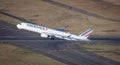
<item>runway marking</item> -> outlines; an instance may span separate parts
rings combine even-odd
[[[10,28],[16,31],[19,31],[15,29],[10,26],[3,26],[5,27],[0,27],[1,31],[2,30]]]
[[[47,52],[60,52],[67,51],[67,49],[62,49],[58,50],[50,50]]]
[[[7,29],[5,28],[0,28],[0,30]]]

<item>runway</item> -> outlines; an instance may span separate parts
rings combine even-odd
[[[34,52],[45,55],[46,56],[53,58],[57,60],[65,63],[69,65],[119,65],[119,63],[103,57],[95,55],[94,53],[86,51],[81,49],[77,49],[75,42],[76,43],[87,43],[85,42],[77,42],[69,41],[58,39],[52,40],[44,38],[39,37],[39,34],[23,30],[18,30],[16,27],[16,26],[9,24],[4,21],[0,21],[0,40],[4,42],[8,42],[7,44],[15,45],[16,46],[27,49]],[[93,36],[93,37],[89,38],[94,40],[96,40],[89,43],[94,43],[99,41],[97,40],[101,40],[102,43],[107,42],[111,42],[112,45],[114,43],[112,42],[110,41],[111,39],[106,41],[105,40],[105,38],[102,39],[102,36],[101,38]],[[118,42],[115,42],[115,44],[118,44],[119,46],[120,41],[116,41]],[[117,39],[113,39],[114,40],[119,40],[119,38],[115,38]]]

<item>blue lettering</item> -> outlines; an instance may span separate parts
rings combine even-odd
[[[26,25],[32,27],[45,30],[45,27],[40,26],[31,24],[28,24]]]

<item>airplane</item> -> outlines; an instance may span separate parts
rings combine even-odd
[[[62,32],[66,29],[65,28],[69,27],[67,26],[55,29],[48,28],[43,26],[35,25],[37,24],[25,23],[24,22],[16,25],[18,29],[22,29],[35,32],[38,33],[40,33],[40,36],[44,38],[51,38],[49,39],[54,40],[55,38],[66,39],[64,40],[78,41],[90,41],[88,38],[93,31],[93,30],[94,29],[90,28],[81,34],[80,35],[76,35],[66,32]]]

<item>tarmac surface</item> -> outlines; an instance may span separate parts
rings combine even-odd
[[[80,49],[78,49],[75,43],[87,43],[89,42],[81,42],[83,41],[79,42],[70,41],[59,39],[52,40],[45,38],[41,38],[39,35],[39,34],[28,31],[22,30],[17,29],[15,25],[13,25],[9,24],[4,21],[0,20],[0,41],[7,42],[8,42],[8,44],[14,45],[19,47],[24,48],[37,53],[42,54],[49,57],[53,58],[57,60],[65,63],[69,65],[119,65],[119,63],[109,59],[99,56],[95,55],[94,53],[90,52]],[[103,37],[103,38],[99,36],[94,36],[90,37],[91,40],[95,40],[90,42],[88,43],[102,42],[102,43],[109,42],[112,44],[116,44],[120,45],[120,38],[107,37]],[[112,41],[114,42],[111,42]]]

